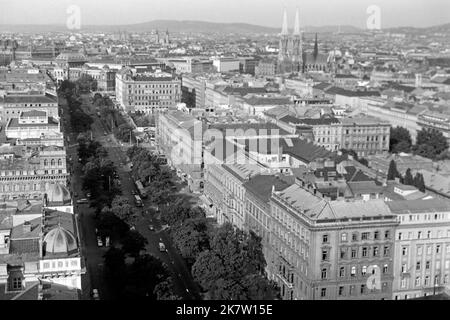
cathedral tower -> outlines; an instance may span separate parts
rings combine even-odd
[[[288,30],[287,15],[286,8],[284,11],[282,29],[280,36],[279,49],[278,59],[278,63],[281,68],[283,68],[284,63],[289,59],[289,52],[288,48],[289,44],[289,37]]]
[[[292,68],[294,72],[298,72],[301,71],[303,64],[303,59],[302,54],[303,56],[302,36],[300,30],[299,11],[297,8],[295,19],[294,29],[293,33],[292,42]]]

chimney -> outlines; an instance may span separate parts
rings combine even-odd
[[[28,233],[32,231],[32,227],[30,222],[29,221],[25,221],[23,225],[23,231],[24,233]]]

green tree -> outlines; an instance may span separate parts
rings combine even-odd
[[[406,172],[404,177],[403,182],[406,185],[414,185],[414,181],[413,177],[411,173],[411,169],[409,167]]]
[[[393,153],[400,153],[402,152],[407,153],[411,152],[412,140],[410,134],[410,132],[406,129],[399,126],[395,128],[391,128],[390,135],[390,152]]]
[[[389,180],[395,180],[395,178],[399,178],[401,177],[397,169],[397,168],[396,164],[394,160],[391,160],[388,171],[387,178]]]
[[[173,278],[169,277],[167,279],[157,284],[154,289],[153,293],[157,300],[181,300],[182,298],[178,296],[174,293],[174,288],[172,283],[172,279]]]
[[[417,142],[414,148],[414,152],[419,155],[432,159],[434,159],[439,155],[447,150],[449,146],[447,140],[440,131],[433,129],[423,129],[417,133]]]
[[[426,191],[424,179],[423,175],[420,173],[416,173],[415,177],[414,178],[414,186],[422,192],[424,192]]]
[[[208,224],[206,218],[196,218],[192,219],[186,219],[183,223],[176,226],[172,229],[171,235],[173,239],[175,246],[177,247],[183,258],[188,260],[188,262],[192,263],[202,251],[209,249],[209,245]]]
[[[104,255],[105,276],[113,291],[117,294],[122,291],[125,285],[126,279],[125,277],[126,273],[125,256],[122,250],[118,249],[114,247],[110,247]]]
[[[140,233],[134,230],[130,230],[125,236],[122,241],[123,245],[122,250],[127,254],[135,258],[139,257],[140,252],[144,250],[147,243],[148,243],[147,239],[143,237]]]
[[[136,214],[133,207],[130,204],[128,198],[127,198],[123,196],[116,196],[112,201],[111,205],[112,211],[115,215],[126,223],[130,225],[134,223],[136,218]]]

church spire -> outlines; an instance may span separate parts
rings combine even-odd
[[[286,9],[284,9],[283,20],[281,35],[288,35],[288,29],[287,14]]]
[[[315,35],[315,39],[314,52],[313,54],[316,59],[319,53],[318,46],[318,41],[317,32]]]
[[[299,14],[299,10],[297,7],[295,18],[294,28],[293,35],[300,35],[300,29]]]

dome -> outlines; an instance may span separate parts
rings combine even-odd
[[[48,203],[52,204],[70,204],[71,202],[71,196],[69,190],[64,186],[60,184],[56,183],[53,183],[49,185],[47,193],[47,197]]]
[[[58,226],[48,232],[44,238],[45,247],[46,253],[70,253],[78,248],[75,238],[72,233],[60,226]]]
[[[87,60],[84,54],[75,52],[64,52],[60,54],[59,54],[56,59],[57,61],[72,62],[86,62]]]

